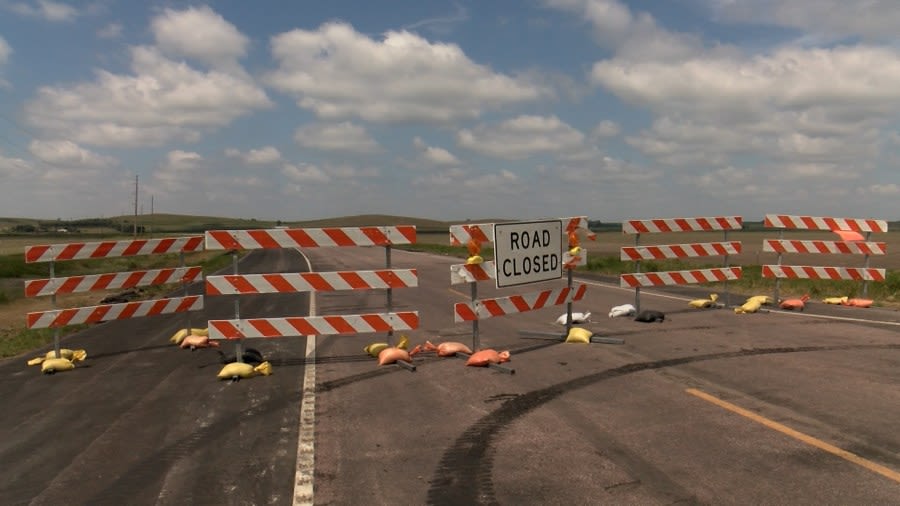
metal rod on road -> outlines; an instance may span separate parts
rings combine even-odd
[[[476,310],[476,317],[472,324],[473,334],[473,350],[477,352],[480,348],[479,327],[479,321],[477,315],[478,311],[477,292],[477,281],[473,280],[470,284],[471,290],[471,299],[474,306]]]
[[[775,305],[779,305],[780,278],[776,276],[775,282],[773,302]],[[781,251],[779,251],[777,257],[777,264],[779,267],[782,263],[782,259],[783,255]],[[783,240],[784,232],[783,230],[779,230],[779,240]]]
[[[863,281],[862,292],[862,296],[867,296],[868,282],[869,284],[868,275],[868,269],[870,266],[870,255],[866,252],[864,262],[864,267],[866,270],[866,276],[864,276]],[[868,241],[870,240],[871,232],[866,232],[865,240]]]
[[[390,313],[393,311],[392,300],[392,288],[388,287],[386,290],[387,308],[387,312]],[[391,245],[389,244],[385,246],[386,268],[390,270],[392,265],[391,260]],[[388,331],[387,337],[387,341],[390,346],[393,346],[393,326]]]
[[[60,327],[56,326],[54,328],[54,350],[56,359],[61,357],[60,340]],[[49,264],[50,275],[51,281],[55,276],[55,262],[51,260]],[[53,310],[57,310],[57,302],[55,290],[51,297],[51,305]]]
[[[641,313],[640,312],[640,293],[641,289],[638,285],[635,289],[635,309],[637,314]],[[640,274],[641,270],[641,263],[639,258],[635,262],[635,272]],[[636,233],[634,243],[635,247],[639,246],[640,233]]]

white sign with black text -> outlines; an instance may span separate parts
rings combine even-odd
[[[546,220],[529,222],[499,223],[494,225],[494,254],[496,269],[496,287],[501,288],[562,278],[562,220]]]

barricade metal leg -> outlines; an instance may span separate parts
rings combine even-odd
[[[237,339],[235,342],[235,358],[237,363],[243,363],[242,339]],[[232,256],[233,274],[239,275],[238,258],[237,251],[232,249]],[[240,320],[240,295],[234,295],[235,320]]]
[[[61,358],[60,333],[60,327],[54,327],[54,350],[56,358]],[[51,281],[55,276],[55,262],[50,261],[49,265],[50,275]],[[53,310],[57,309],[56,293],[54,292],[51,297],[51,305]]]

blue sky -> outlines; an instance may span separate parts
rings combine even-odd
[[[656,217],[738,215],[757,220],[767,213],[899,219],[900,77],[900,1],[874,0],[863,4],[833,0],[652,0],[343,1],[178,2],[0,0],[0,215],[68,219],[132,213],[134,177],[141,178],[140,208],[158,212],[292,220],[379,213],[451,220],[585,215],[601,221]]]

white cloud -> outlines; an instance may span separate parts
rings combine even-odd
[[[34,3],[26,2],[14,2],[6,4],[7,8],[16,13],[24,16],[41,18],[47,21],[54,22],[64,22],[74,20],[79,14],[78,10],[67,4],[48,0],[38,0]]]
[[[621,129],[616,122],[609,120],[603,120],[596,125],[590,134],[594,138],[605,138],[618,136],[621,131]]]
[[[117,164],[116,159],[108,156],[103,156],[86,149],[71,141],[65,140],[33,140],[29,146],[29,150],[39,161],[58,166],[76,168],[104,168],[113,166]]]
[[[180,150],[173,150],[168,152],[164,161],[153,174],[154,182],[161,190],[169,192],[183,192],[203,179],[197,176],[204,167],[204,159],[199,153]]]
[[[295,131],[294,139],[300,145],[304,147],[328,151],[335,151],[364,154],[378,152],[381,148],[364,127],[350,122],[344,122],[335,124],[311,124],[300,127]]]
[[[190,58],[218,67],[235,67],[235,62],[246,54],[249,41],[237,28],[207,6],[193,7],[181,11],[166,9],[152,20],[151,27],[157,46],[167,53],[178,56]]]
[[[574,13],[588,21],[593,25],[596,39],[599,44],[622,57],[643,59],[666,60],[679,59],[695,55],[704,48],[698,36],[670,31],[660,26],[652,16],[646,13],[633,13],[628,6],[617,0],[543,0],[546,6]]]
[[[331,120],[356,117],[375,122],[397,121],[439,123],[480,116],[485,110],[537,100],[547,95],[549,90],[523,79],[498,73],[469,59],[458,45],[447,43],[432,43],[418,35],[404,31],[387,32],[381,40],[375,40],[342,23],[327,23],[312,31],[298,29],[272,37],[272,54],[280,66],[266,78],[272,86],[295,97],[299,106],[314,111],[319,117]]]
[[[282,159],[281,154],[278,149],[272,146],[265,146],[258,149],[252,149],[246,152],[242,152],[233,148],[229,148],[225,150],[226,157],[239,158],[245,163],[249,165],[264,165],[276,163]]]
[[[322,169],[315,165],[305,163],[295,164],[285,163],[282,168],[282,172],[292,183],[325,183],[330,181],[331,179]]]
[[[270,107],[271,103],[263,90],[242,77],[218,71],[203,72],[167,58],[153,47],[140,46],[131,48],[131,75],[124,75],[98,70],[95,81],[63,86],[44,86],[38,89],[37,94],[24,108],[29,123],[54,136],[67,136],[80,143],[102,146],[130,147],[162,144],[173,139],[195,141],[205,131],[227,125],[239,117],[258,109]]]
[[[517,191],[514,186],[519,181],[519,177],[514,173],[506,169],[502,169],[501,172],[484,174],[464,180],[465,187],[504,193],[516,193]]]
[[[498,126],[478,125],[473,130],[463,129],[458,132],[457,141],[460,146],[485,155],[511,160],[525,158],[538,153],[563,153],[583,147],[585,138],[583,134],[555,116],[522,115],[505,121]]]
[[[896,40],[897,28],[900,24],[900,4],[894,0],[868,0],[864,2],[849,2],[841,0],[706,0],[720,20],[726,21],[772,25],[797,29],[826,38],[860,37],[865,40]]]
[[[124,26],[120,23],[114,22],[110,23],[97,31],[96,33],[99,38],[108,39],[114,39],[122,36]]]
[[[887,183],[889,184],[872,185],[868,187],[858,189],[858,193],[865,195],[869,194],[877,196],[886,196],[891,197],[900,195],[900,185],[893,183]]]
[[[23,159],[4,156],[0,151],[0,176],[12,179],[23,179],[32,176],[34,173],[34,167],[32,163]]]
[[[435,166],[459,166],[461,162],[451,153],[445,149],[438,147],[429,146],[419,137],[415,137],[413,143],[416,148],[420,151],[420,160],[427,164]]]
[[[13,51],[11,47],[5,39],[0,35],[0,65],[5,64],[8,60]]]

